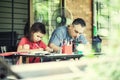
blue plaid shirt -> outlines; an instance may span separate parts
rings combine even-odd
[[[49,41],[49,43],[53,43],[58,46],[62,46],[63,42],[63,40],[67,40],[65,41],[69,42],[74,39],[71,39],[73,38],[69,35],[68,31],[67,26],[62,26],[57,28],[53,31],[53,32]],[[82,44],[86,44],[87,42],[86,37],[85,39],[84,35],[81,35],[76,39],[73,41],[77,42],[81,42]]]

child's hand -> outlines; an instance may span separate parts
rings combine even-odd
[[[43,48],[39,48],[40,52],[41,51],[45,50]]]
[[[45,49],[45,50],[49,52],[53,52],[53,49],[52,49],[48,47]]]
[[[25,49],[29,50],[30,48],[31,47],[27,44],[25,44],[24,46],[23,44],[23,49]]]

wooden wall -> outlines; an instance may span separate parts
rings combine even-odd
[[[92,1],[94,0],[65,0],[65,7],[72,13],[73,17],[73,19],[78,18],[78,17],[82,18],[86,21],[86,25],[87,25],[85,33],[87,38],[89,41],[90,43],[92,40]]]

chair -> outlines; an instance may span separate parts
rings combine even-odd
[[[1,50],[0,48],[0,53],[9,52],[11,52],[16,51],[17,45],[16,47],[17,41],[17,33],[15,31],[12,31],[8,32],[0,32],[0,46]],[[5,60],[9,63],[11,63],[11,56],[7,56],[9,57],[4,57]]]

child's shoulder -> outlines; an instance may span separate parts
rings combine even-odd
[[[21,40],[25,40],[28,41],[28,38],[24,36],[24,37],[21,38]]]

